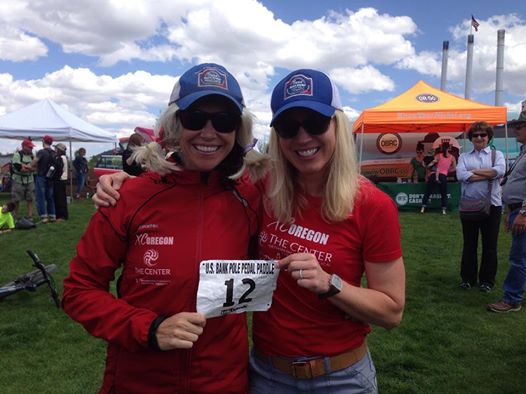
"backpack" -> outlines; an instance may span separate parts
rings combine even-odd
[[[11,178],[14,173],[15,175],[15,170],[12,161],[9,164],[9,172],[11,176]],[[20,149],[20,151],[18,151],[14,154],[18,153],[20,157],[20,161],[22,164],[23,158],[23,153]],[[34,156],[32,152],[30,155],[31,156],[31,160],[33,160]]]
[[[45,148],[48,154],[44,169],[45,171],[43,172],[46,179],[54,179],[54,175],[56,171],[55,164],[56,152],[49,148]]]
[[[35,223],[33,222],[29,219],[25,218],[20,218],[22,219],[17,220],[15,226],[16,229],[31,229],[36,227]]]
[[[61,156],[55,154],[52,161],[53,162],[54,170],[52,177],[53,180],[60,180],[61,177],[63,173],[64,164],[63,160]]]

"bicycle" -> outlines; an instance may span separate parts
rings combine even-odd
[[[34,292],[40,286],[46,283],[53,301],[56,307],[60,309],[60,301],[53,277],[52,277],[51,273],[57,271],[57,266],[54,264],[44,265],[37,255],[32,250],[26,250],[27,254],[32,258],[33,264],[37,269],[16,278],[12,281],[1,286],[0,287],[0,300],[23,290],[26,290]]]

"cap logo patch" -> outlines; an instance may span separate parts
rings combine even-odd
[[[301,74],[298,74],[293,76],[285,83],[284,88],[284,100],[297,96],[313,96],[313,82],[312,78],[307,77]]]
[[[205,68],[198,73],[198,87],[215,87],[221,89],[228,90],[228,86],[227,77],[226,73],[214,68]]]

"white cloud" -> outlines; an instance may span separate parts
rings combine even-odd
[[[5,24],[20,33],[23,25],[26,31],[59,44],[66,53],[75,53],[98,57],[101,65],[110,66],[122,61],[128,62],[135,60],[165,62],[174,60],[196,62],[214,61],[229,65],[234,72],[249,70],[258,85],[265,85],[273,67],[295,68],[314,67],[327,70],[335,68],[359,68],[372,64],[392,64],[415,53],[412,44],[406,37],[415,34],[417,25],[407,16],[394,17],[369,8],[341,13],[334,12],[313,21],[301,20],[288,24],[276,18],[272,12],[256,0],[235,0],[220,2],[210,0],[173,2],[169,0],[142,1],[125,1],[93,0],[87,8],[83,2],[64,0],[31,0],[21,1],[5,0],[18,5],[0,15]],[[34,51],[33,58],[45,55],[45,50]]]
[[[19,62],[38,59],[40,57],[47,55],[47,48],[39,38],[27,34],[22,31],[11,26],[0,25],[0,60]]]
[[[137,126],[152,127],[159,110],[166,107],[169,92],[175,82],[175,78],[171,76],[153,75],[143,71],[125,74],[115,78],[107,75],[97,75],[88,69],[72,69],[68,65],[60,70],[47,74],[40,80],[13,81],[11,76],[7,74],[0,74],[0,89],[5,93],[0,96],[0,111],[5,113],[12,111],[41,99],[50,98],[78,116],[99,126],[112,130],[132,130]]]
[[[34,79],[18,79],[7,73],[0,74],[0,115],[43,98],[50,98],[87,120],[105,128],[124,132],[138,125],[151,126],[160,109],[164,108],[177,75],[157,75],[144,71],[122,73],[117,66],[124,65],[134,71],[134,61],[149,62],[156,65],[188,65],[208,61],[224,64],[238,79],[243,89],[247,103],[257,117],[256,134],[265,135],[270,117],[270,84],[277,72],[286,69],[310,67],[320,69],[328,73],[354,104],[361,94],[371,92],[393,92],[395,87],[393,68],[438,77],[441,69],[441,52],[416,51],[413,41],[417,35],[425,34],[426,25],[418,28],[411,17],[389,15],[370,8],[332,12],[313,20],[282,21],[261,3],[254,0],[215,1],[211,0],[157,0],[145,1],[123,0],[93,0],[89,2],[65,0],[3,0],[0,11],[0,60],[14,62],[35,61],[54,52],[46,44],[57,45],[67,55],[84,55],[74,57],[76,66],[65,66]],[[518,96],[526,97],[526,25],[518,16],[511,14],[480,20],[479,32],[475,34],[473,89],[486,94],[494,89],[497,29],[506,29],[504,90]],[[469,23],[468,19],[451,28],[452,44],[449,51],[448,84],[458,90],[462,90],[465,76],[465,44]],[[348,116],[358,114],[355,109],[346,106]],[[92,71],[90,65],[100,66]]]
[[[394,82],[389,77],[384,75],[378,70],[372,66],[366,66],[354,69],[336,68],[331,70],[330,75],[331,79],[340,87],[348,91],[356,94],[373,90],[378,91],[390,91],[394,90]]]

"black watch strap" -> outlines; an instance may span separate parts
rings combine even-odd
[[[153,320],[149,328],[148,337],[148,347],[153,350],[160,351],[161,351],[157,341],[156,332],[161,323],[169,317],[166,316],[159,316]]]
[[[330,283],[329,281],[330,286],[328,291],[324,293],[318,294],[319,299],[325,299],[333,296],[341,292],[343,283],[342,284],[342,279],[337,275],[336,274],[332,274],[330,278]]]

